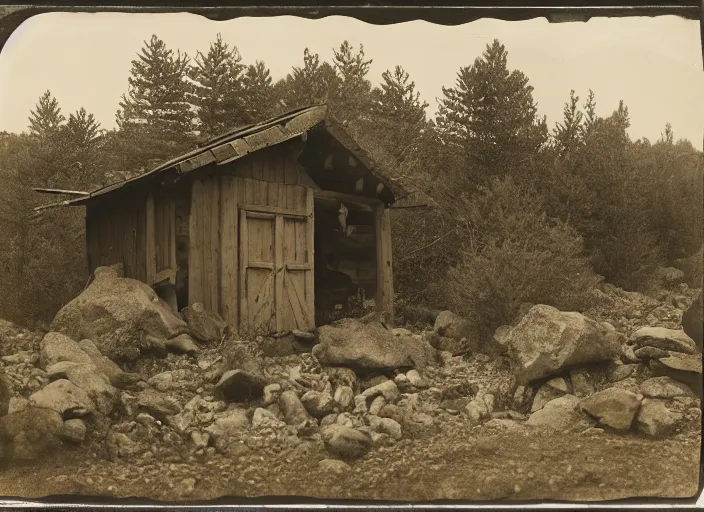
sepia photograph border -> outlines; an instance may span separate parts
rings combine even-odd
[[[586,1],[525,1],[495,0],[482,2],[465,0],[435,2],[431,0],[409,0],[397,3],[386,1],[348,1],[341,5],[323,5],[313,0],[302,0],[295,3],[261,2],[255,5],[244,1],[214,2],[194,2],[153,0],[146,6],[143,2],[119,0],[103,4],[86,1],[4,2],[0,7],[0,52],[14,31],[26,20],[39,14],[56,12],[91,13],[190,13],[216,21],[224,21],[241,17],[293,16],[310,19],[317,19],[333,16],[351,17],[370,24],[385,25],[421,20],[446,26],[466,24],[483,18],[516,21],[545,18],[551,23],[582,22],[601,17],[650,17],[672,15],[700,22],[702,57],[700,64],[704,71],[704,0],[680,0],[664,2]],[[704,487],[704,471],[700,454],[699,488],[698,496],[691,498],[631,498],[605,502],[573,502],[549,500],[468,503],[459,499],[436,502],[381,502],[369,500],[323,500],[298,496],[249,498],[233,497],[206,501],[182,501],[166,503],[147,499],[116,499],[76,496],[56,496],[39,499],[29,499],[0,496],[0,509],[112,509],[133,510],[156,509],[181,510],[279,508],[297,510],[328,508],[418,509],[455,508],[490,509],[524,509],[543,504],[545,508],[634,509],[649,509],[667,506],[691,508],[701,501]]]

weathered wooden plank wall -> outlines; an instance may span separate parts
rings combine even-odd
[[[117,197],[110,200],[104,200],[97,204],[89,206],[86,210],[86,239],[89,271],[92,273],[99,266],[110,265],[122,263],[125,276],[146,282],[147,278],[146,257],[146,201],[124,197]]]
[[[286,148],[273,146],[226,165],[213,168],[213,172],[194,179],[192,184],[189,229],[190,244],[189,251],[189,305],[199,301],[207,309],[218,311],[231,326],[238,326],[240,314],[239,309],[241,280],[239,260],[241,244],[249,245],[265,244],[265,229],[255,230],[246,241],[241,240],[238,232],[240,220],[239,213],[242,206],[260,206],[287,210],[305,214],[311,206],[312,196],[308,192],[312,186],[312,181]]]

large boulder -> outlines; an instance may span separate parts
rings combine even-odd
[[[66,378],[73,384],[84,391],[91,399],[95,404],[98,411],[104,414],[108,414],[113,411],[119,399],[119,392],[111,383],[107,376],[99,371],[95,365],[81,364],[77,364],[66,368],[65,371]]]
[[[598,392],[583,400],[580,404],[582,410],[599,420],[600,424],[619,431],[626,431],[630,429],[641,402],[642,397],[640,397],[634,393],[624,389],[618,388],[609,388],[602,391]]]
[[[565,369],[587,363],[609,360],[619,357],[621,353],[621,337],[610,324],[598,322],[575,312],[563,312],[553,307],[545,305],[536,305],[530,309],[518,324],[510,332],[507,343],[517,379],[523,383],[531,382],[560,372]]]
[[[642,327],[635,331],[631,337],[632,342],[638,350],[643,347],[652,347],[667,351],[672,351],[690,354],[696,352],[696,343],[682,330],[669,329],[662,327],[651,327]]]
[[[415,336],[395,336],[378,322],[364,323],[356,319],[344,319],[329,325],[322,326],[319,330],[319,343],[313,347],[313,354],[321,365],[338,366],[347,366],[356,370],[366,371],[373,370],[392,370],[400,368],[423,368],[437,362],[438,354],[427,341]]]
[[[568,394],[548,402],[539,410],[531,414],[525,424],[534,427],[562,432],[567,431],[578,431],[592,426],[596,423],[584,415],[579,408],[580,399],[574,395]]]
[[[0,457],[7,460],[37,460],[46,454],[54,451],[61,446],[61,436],[63,432],[64,423],[60,414],[52,409],[32,407],[28,407],[22,410],[0,417]]]
[[[682,415],[671,411],[667,408],[662,400],[652,399],[644,399],[638,412],[636,425],[639,432],[651,437],[662,437],[671,433],[682,419]]]
[[[243,402],[255,398],[261,398],[263,395],[263,390],[267,383],[262,376],[255,373],[237,369],[228,371],[223,374],[215,387],[215,394],[223,400],[234,402]]]
[[[66,379],[60,379],[49,384],[42,389],[32,394],[29,398],[30,405],[36,407],[50,409],[57,412],[67,419],[87,415],[95,410],[95,406],[86,392],[76,386]]]
[[[451,311],[441,311],[436,318],[434,326],[434,331],[441,336],[452,338],[458,340],[465,338],[469,339],[471,335],[471,324],[465,319],[456,314]]]
[[[167,307],[163,306],[154,290],[142,282],[132,279],[120,277],[113,268],[99,267],[94,274],[95,278],[86,290],[59,311],[52,322],[52,330],[61,332],[73,339],[92,339],[100,352],[112,359],[133,359],[138,357],[141,350],[149,349],[144,340],[148,337],[156,339],[170,339],[189,331],[187,324],[171,312]]]
[[[181,315],[187,323],[191,334],[195,339],[203,343],[212,343],[221,341],[227,327],[226,323],[217,313],[210,311],[206,311],[201,303],[195,303],[181,310]]]
[[[661,376],[648,379],[642,382],[640,386],[640,393],[646,397],[655,398],[673,398],[681,396],[690,397],[694,396],[693,391],[689,387],[666,376]]]
[[[704,325],[703,316],[702,294],[700,291],[700,294],[683,315],[682,320],[682,327],[685,333],[695,342],[698,352],[702,352],[703,334]]]
[[[677,381],[682,382],[690,386],[697,396],[702,397],[702,358],[701,354],[693,354],[689,355],[676,352],[669,352],[667,357],[650,360],[649,366],[655,376],[668,376]]]

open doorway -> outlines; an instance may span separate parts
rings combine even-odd
[[[333,201],[315,200],[315,231],[314,235],[315,253],[314,279],[315,285],[315,310],[316,326],[325,325],[340,318],[360,316],[372,307],[377,288],[376,275],[376,245],[374,231],[374,217],[372,209]]]

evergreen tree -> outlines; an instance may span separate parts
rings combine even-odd
[[[219,33],[215,42],[211,43],[207,56],[199,52],[194,60],[195,64],[189,69],[189,76],[192,81],[193,90],[189,97],[196,109],[200,132],[206,137],[210,137],[242,123],[245,116],[243,109],[243,89],[242,78],[245,67],[241,62],[241,57],[236,47],[231,47],[223,41]]]
[[[540,120],[537,115],[537,107],[532,96],[533,87],[528,84],[528,79],[520,70],[509,71],[507,67],[507,53],[505,48],[497,39],[485,49],[482,57],[476,59],[473,65],[460,69],[455,87],[443,89],[443,97],[440,101],[437,122],[446,142],[462,148],[466,155],[481,166],[483,176],[477,177],[485,181],[490,176],[514,172],[532,156],[536,155],[547,140],[547,127],[544,119]]]
[[[70,114],[66,127],[66,132],[71,144],[81,147],[85,147],[90,145],[96,141],[97,137],[101,134],[100,123],[96,121],[94,115],[86,112],[83,107],[74,113]]]
[[[332,105],[334,114],[341,120],[352,122],[367,119],[371,100],[370,94],[372,89],[371,82],[366,78],[373,60],[366,60],[363,45],[360,44],[358,52],[354,52],[353,48],[348,41],[344,41],[338,50],[334,50],[333,65],[337,73],[339,81],[339,86]]]
[[[147,125],[156,129],[164,135],[191,133],[193,114],[188,99],[191,85],[185,80],[188,67],[189,59],[187,55],[176,54],[166,47],[165,43],[154,34],[142,50],[137,59],[132,61],[132,66],[128,80],[129,86],[128,94],[123,96],[117,118],[118,125],[123,128],[133,125]]]
[[[429,103],[420,101],[420,93],[416,91],[414,82],[410,80],[409,74],[400,66],[396,66],[393,71],[387,69],[382,75],[382,83],[372,91],[372,121],[370,129],[374,131],[377,139],[381,141],[396,160],[402,161],[412,149],[422,132],[427,127],[426,118],[426,109]]]
[[[51,94],[48,89],[40,98],[36,106],[36,110],[30,112],[29,125],[30,133],[34,135],[43,136],[52,134],[56,132],[65,120],[65,118],[62,114],[57,100]]]
[[[570,102],[565,104],[563,111],[564,118],[562,123],[557,123],[554,132],[554,137],[561,154],[568,154],[574,152],[581,140],[584,115],[578,108],[579,97],[575,95],[575,90],[570,91]]]
[[[258,122],[264,120],[272,115],[277,111],[277,106],[275,100],[274,88],[269,70],[263,61],[256,61],[254,65],[249,65],[243,78],[244,119],[250,123]]]
[[[281,96],[288,108],[296,108],[316,104],[325,103],[334,98],[339,80],[334,68],[327,62],[320,62],[319,55],[311,53],[307,47],[304,51],[304,62],[302,67],[293,67],[292,71],[281,84],[282,91]]]

